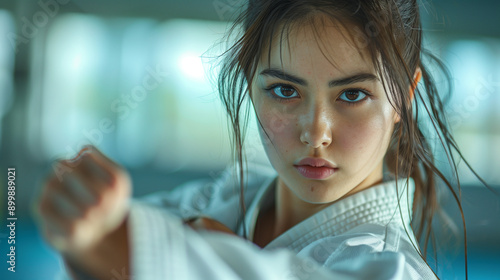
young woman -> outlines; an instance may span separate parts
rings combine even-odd
[[[419,122],[423,108],[454,167],[452,149],[459,152],[447,128],[441,100],[422,60],[422,33],[417,2],[412,0],[374,0],[370,1],[310,0],[305,1],[261,0],[250,2],[246,10],[236,21],[232,32],[242,31],[235,44],[224,54],[218,86],[234,130],[235,169],[229,168],[216,182],[195,181],[179,187],[171,192],[155,194],[139,200],[129,200],[131,186],[127,172],[92,147],[86,147],[75,160],[60,160],[61,169],[68,172],[50,174],[39,200],[40,226],[47,241],[63,255],[74,278],[109,279],[118,273],[126,273],[140,279],[436,279],[425,260],[434,214],[438,208],[436,197],[437,178],[455,194],[451,185],[433,163],[433,155]],[[263,145],[273,168],[267,169],[245,161],[243,141],[248,112],[256,113]],[[417,239],[425,245],[421,250]]]

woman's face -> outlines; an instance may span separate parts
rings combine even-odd
[[[366,188],[382,180],[382,162],[388,146],[394,125],[398,118],[390,104],[381,82],[372,65],[370,56],[366,48],[358,48],[345,36],[340,32],[338,27],[331,25],[315,31],[308,27],[303,27],[289,34],[289,45],[285,40],[280,48],[279,40],[272,46],[270,61],[267,61],[267,51],[261,60],[251,87],[251,96],[257,116],[268,135],[260,129],[260,135],[265,149],[271,163],[278,173],[280,182],[303,200],[310,203],[328,203]],[[322,159],[335,168],[321,167],[314,167],[311,165],[324,165],[324,162],[302,161],[307,158]],[[319,32],[318,37],[314,36],[314,32]]]

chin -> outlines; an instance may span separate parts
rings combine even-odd
[[[332,183],[327,183],[327,181],[323,181],[321,184],[308,182],[303,183],[302,187],[298,186],[300,188],[299,192],[299,196],[303,201],[314,204],[322,204],[329,203],[333,202],[337,200],[341,197],[341,194],[337,194],[332,188]]]

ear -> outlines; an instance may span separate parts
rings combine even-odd
[[[414,93],[416,88],[422,77],[422,72],[420,68],[421,67],[417,67],[416,71],[415,71],[412,84],[410,86],[409,93],[411,102],[413,102],[414,97]],[[400,120],[400,116],[396,114],[395,115],[395,123],[398,123]]]
[[[417,67],[416,71],[415,72],[412,85],[410,87],[410,92],[409,90],[410,96],[411,101],[413,101],[414,97],[414,92],[416,88],[422,77],[422,72],[420,68],[421,67]]]

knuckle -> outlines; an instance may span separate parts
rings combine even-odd
[[[92,212],[92,208],[88,207],[85,207],[85,208],[81,210],[81,219],[84,220],[89,220],[91,217],[93,210]]]
[[[73,170],[74,169],[80,164],[80,159],[78,158],[74,158],[76,159],[69,159],[71,160],[66,159],[61,161],[61,168],[64,168],[64,170],[69,171]]]
[[[92,159],[92,152],[88,150],[82,150],[82,155],[81,153],[80,160],[83,161],[88,161]]]
[[[80,160],[81,165],[80,168],[80,170],[83,172],[87,171],[89,172],[93,171],[92,165],[93,167],[93,163],[92,159],[90,159],[88,154],[83,154]]]
[[[114,189],[118,188],[126,182],[127,178],[125,173],[120,170],[113,170],[113,172],[109,173],[108,176],[108,180],[107,185],[112,188]]]
[[[62,226],[63,228],[63,230],[68,237],[73,237],[76,233],[77,228],[75,223],[66,223]]]
[[[54,163],[54,166],[57,168],[64,169],[73,167],[72,166],[72,162],[70,160],[66,159],[60,159]]]
[[[58,183],[58,179],[56,175],[52,173],[50,173],[50,174],[46,176],[44,180],[42,182],[42,188],[48,189],[51,188]]]
[[[117,171],[115,175],[115,181],[121,184],[129,184],[131,180],[129,173],[123,169],[119,168]]]
[[[52,166],[57,166],[63,164],[64,164],[65,160],[66,159],[58,158],[60,159],[56,159],[51,162]]]
[[[112,187],[115,187],[117,185],[120,178],[120,176],[118,172],[113,170],[113,171],[107,174],[108,180],[107,184]]]
[[[98,194],[95,198],[95,206],[99,208],[103,206],[105,203],[105,194],[101,193],[102,194]],[[90,212],[90,209],[89,210]]]
[[[53,192],[57,189],[58,183],[58,182],[54,180],[49,180],[51,181],[46,182],[43,187],[46,192],[48,193]]]
[[[39,213],[43,216],[47,216],[50,212],[50,207],[49,202],[45,199],[44,199],[37,205],[37,209]]]
[[[83,146],[81,150],[81,152],[88,150],[89,151],[93,151],[95,148],[95,146],[91,144],[87,144]]]

